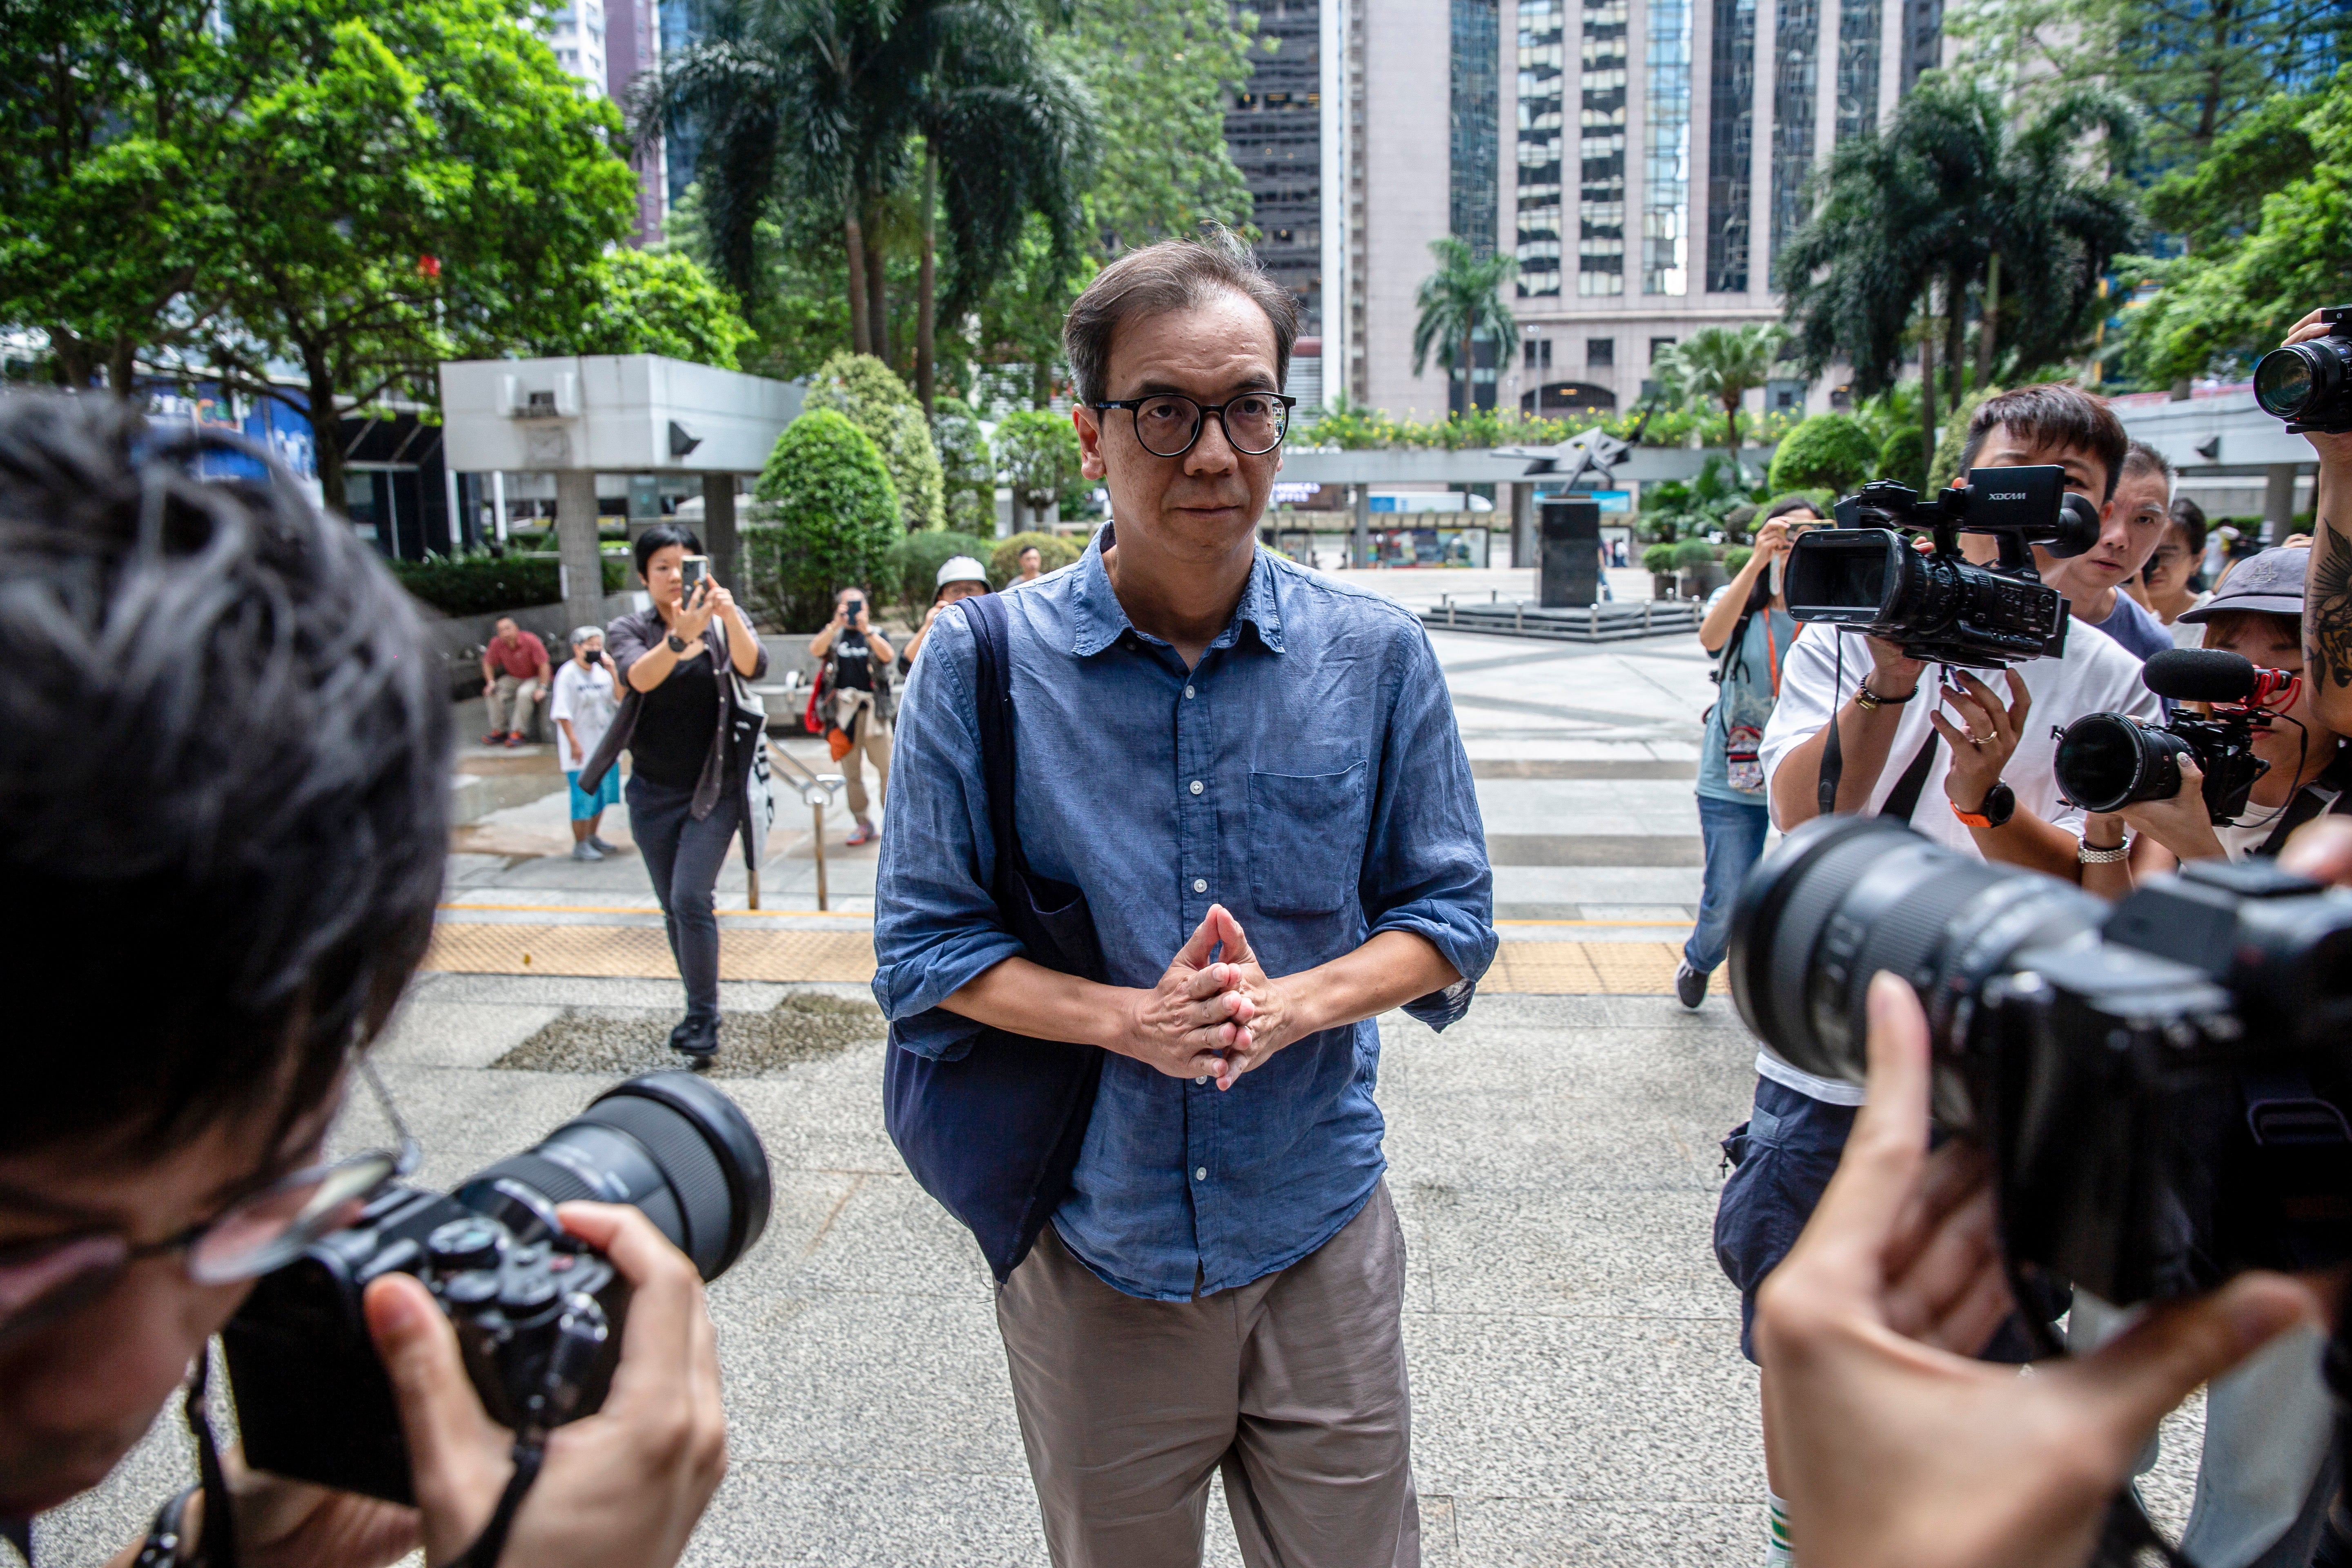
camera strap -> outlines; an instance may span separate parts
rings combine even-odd
[[[1896,782],[1878,815],[1907,822],[1917,805],[1941,736],[1932,730]],[[1835,801],[1843,768],[1838,715],[1832,714],[1820,772],[1818,804],[1821,816],[1835,814]]]
[[[2352,748],[2340,752],[2335,762],[2311,784],[2298,790],[2274,830],[2252,853],[2274,858],[2295,831],[2323,813],[2334,815],[2352,814]],[[2332,800],[2321,794],[2324,789],[2335,791]]]
[[[544,1434],[529,1432],[518,1438],[512,1449],[515,1468],[481,1534],[464,1553],[450,1563],[446,1568],[494,1568],[500,1556],[520,1503],[539,1474],[544,1457]]]

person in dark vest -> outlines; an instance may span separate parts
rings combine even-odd
[[[809,642],[810,653],[822,661],[818,703],[835,761],[844,763],[846,800],[856,824],[845,840],[852,847],[868,843],[877,837],[865,784],[863,761],[871,760],[877,773],[876,794],[887,799],[890,768],[893,653],[888,640],[871,623],[871,596],[863,586],[853,584],[838,589],[834,618]]]

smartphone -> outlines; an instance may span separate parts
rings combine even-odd
[[[708,582],[709,560],[707,555],[688,555],[684,557],[681,563],[683,595],[690,599],[698,587]]]
[[[860,599],[852,598],[843,602],[843,611],[847,620],[853,623],[865,610],[865,603]]]

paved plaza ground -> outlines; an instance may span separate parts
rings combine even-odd
[[[1426,1562],[1432,1564],[1746,1565],[1760,1559],[1763,1509],[1754,1371],[1737,1353],[1737,1304],[1709,1247],[1722,1134],[1747,1113],[1754,1046],[1722,994],[1688,1014],[1668,994],[1672,961],[1698,896],[1698,837],[1691,794],[1708,663],[1688,637],[1591,647],[1444,634],[1435,637],[1478,784],[1507,955],[1465,1020],[1441,1036],[1398,1014],[1383,1018],[1379,1100],[1388,1119],[1389,1180],[1411,1250],[1406,1320]],[[807,824],[782,819],[762,879],[764,912],[727,919],[730,1091],[759,1124],[774,1167],[775,1209],[762,1244],[711,1291],[727,1377],[733,1468],[688,1558],[689,1564],[1030,1565],[1046,1563],[980,1258],[969,1239],[908,1179],[881,1128],[879,1026],[866,995],[874,852],[846,848],[836,810],[826,851],[831,909],[819,916]],[[497,812],[457,834],[441,942],[380,1055],[387,1082],[428,1150],[424,1180],[446,1185],[560,1123],[638,1061],[662,1066],[660,1038],[681,1005],[638,861],[571,862],[561,795]],[[187,1465],[169,1423],[97,1494],[43,1521],[44,1563],[92,1564],[123,1542]],[[1358,574],[1417,606],[1444,591],[1526,595],[1533,574]],[[2171,1422],[2150,1500],[2177,1525],[2196,1447],[2194,1412]],[[1220,1498],[1211,1500],[1208,1561],[1238,1563]],[[743,909],[740,865],[722,882],[721,909]],[[341,1137],[358,1143],[382,1136],[356,1112]],[[520,771],[529,754],[476,760]]]

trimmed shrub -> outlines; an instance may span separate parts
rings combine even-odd
[[[1675,569],[1685,570],[1714,563],[1717,560],[1716,547],[1705,540],[1688,539],[1672,546],[1671,561]]]
[[[927,530],[905,535],[892,546],[887,568],[878,574],[888,581],[875,584],[876,593],[890,592],[903,603],[913,624],[918,626],[936,594],[938,572],[948,559],[967,554],[986,563],[995,542],[980,536],[950,531]]]
[[[953,397],[937,401],[930,426],[934,445],[942,468],[947,528],[968,535],[985,536],[993,532],[995,518],[995,462],[985,432],[968,405]]]
[[[1045,510],[1080,481],[1081,447],[1070,416],[1040,410],[1013,412],[997,426],[997,457],[1026,521],[1040,521]]]
[[[890,551],[902,535],[898,498],[881,456],[865,432],[835,410],[822,408],[804,413],[782,432],[754,489],[768,521],[741,531],[745,597],[760,618],[782,631],[815,630],[830,617],[834,593],[841,584],[870,581],[888,562]]]
[[[1034,546],[1041,553],[1041,570],[1049,573],[1074,563],[1084,552],[1085,542],[1069,536],[1026,531],[995,543],[989,560],[992,584],[999,589],[1014,580],[1018,574],[1018,556],[1023,549]]]
[[[1871,477],[1879,451],[1867,428],[1857,419],[1843,414],[1821,414],[1805,419],[1780,443],[1769,468],[1769,488],[1778,492],[1823,488],[1841,493],[1850,493]]]
[[[1927,466],[1927,448],[1923,430],[1915,426],[1895,430],[1881,447],[1876,460],[1876,478],[1895,480],[1916,489],[1924,489]]]
[[[837,411],[870,437],[892,479],[906,530],[945,527],[943,471],[930,429],[915,397],[877,357],[844,353],[830,357],[813,376],[803,409]]]
[[[1727,574],[1735,576],[1745,567],[1753,555],[1753,550],[1747,546],[1738,546],[1727,550],[1723,563]]]
[[[1677,546],[1671,542],[1653,543],[1644,549],[1641,556],[1641,565],[1654,575],[1665,574],[1675,570],[1675,558]]]
[[[422,561],[394,561],[386,563],[396,578],[414,597],[449,616],[461,617],[562,603],[560,562],[554,554],[509,553],[501,557],[482,553],[451,557],[429,556]],[[604,594],[620,592],[627,577],[625,562],[609,555],[602,560]]]

